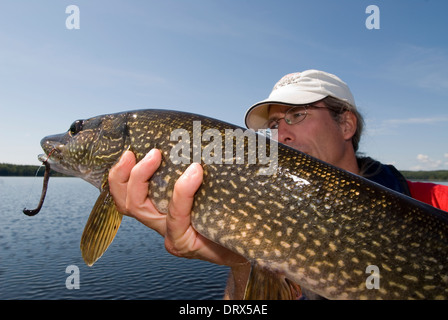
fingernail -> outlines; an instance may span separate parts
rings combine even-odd
[[[128,151],[125,151],[120,157],[119,161],[117,162],[121,164],[122,163],[124,163],[122,162],[126,160],[124,160],[126,157],[126,155]]]
[[[153,157],[155,150],[156,149],[152,149],[145,155],[144,159],[149,160]]]
[[[192,177],[197,174],[198,170],[197,165],[198,164],[194,163],[188,167],[184,173],[185,176],[188,177]]]

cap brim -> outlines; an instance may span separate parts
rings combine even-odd
[[[247,127],[256,131],[263,128],[266,123],[268,119],[269,113],[268,115],[270,105],[281,105],[294,106],[312,103],[323,99],[328,95],[324,95],[310,92],[303,92],[302,97],[298,98],[297,93],[290,100],[287,95],[283,95],[282,99],[274,100],[276,99],[269,99],[261,101],[255,104],[248,109],[245,116],[245,124]]]

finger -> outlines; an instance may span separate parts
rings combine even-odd
[[[133,190],[127,196],[127,208],[136,208],[143,204],[146,200],[148,196],[149,182],[148,182],[151,177],[158,168],[160,164],[161,160],[161,155],[160,151],[156,149],[152,149],[140,162],[135,165],[131,172],[128,184],[128,190]]]
[[[193,231],[191,225],[190,216],[195,194],[202,182],[203,178],[203,170],[200,164],[194,163],[189,166],[182,176],[179,178],[174,187],[173,194],[169,207],[169,212],[167,216],[167,236],[172,244],[192,235],[186,233]]]
[[[134,167],[132,170],[127,187],[126,208],[127,212],[132,216],[147,226],[153,229],[162,235],[165,236],[166,231],[165,222],[166,215],[161,213],[155,208],[153,203],[148,196],[149,191],[149,180],[161,164],[161,153],[158,149],[153,149],[139,162]]]
[[[129,151],[124,152],[119,161],[115,166],[113,166],[109,172],[108,180],[109,184],[109,189],[113,197],[118,210],[123,213],[126,213],[126,203],[127,185],[132,169],[135,165],[136,161],[134,154]]]

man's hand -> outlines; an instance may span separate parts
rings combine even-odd
[[[203,181],[203,170],[200,164],[196,163],[191,164],[175,184],[172,198],[169,204],[169,211],[167,215],[161,213],[157,210],[149,196],[150,192],[148,181],[160,165],[161,161],[161,154],[159,150],[153,148],[138,164],[133,153],[129,151],[125,152],[118,163],[109,172],[109,187],[118,209],[123,214],[133,217],[165,237],[165,247],[171,254],[181,257],[205,260],[213,263],[235,267],[239,267],[246,264],[247,260],[243,257],[207,239],[201,235],[192,227],[190,217],[194,196]]]

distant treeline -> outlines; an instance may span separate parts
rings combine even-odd
[[[416,180],[437,181],[448,181],[448,170],[438,170],[434,171],[401,171],[401,172],[405,177],[406,178],[410,180]]]
[[[0,176],[35,176],[39,166],[29,165],[17,165],[2,163],[0,163]],[[61,176],[59,177],[67,176],[60,173],[51,170],[51,176]],[[37,176],[43,176],[45,171],[45,167],[44,166],[38,171]]]
[[[400,171],[407,179],[412,180],[442,181],[448,181],[448,170],[439,170],[435,171]],[[0,176],[35,176],[37,170],[40,166],[26,165],[16,165],[10,164],[0,163]],[[37,175],[40,176],[44,175],[45,168],[43,166],[39,171]],[[52,176],[67,176],[56,172],[52,170],[51,173]]]

